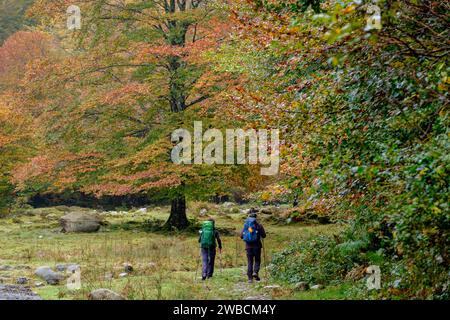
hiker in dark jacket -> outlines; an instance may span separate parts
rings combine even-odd
[[[212,277],[214,272],[214,265],[216,253],[216,247],[218,246],[220,253],[222,249],[222,244],[219,233],[215,227],[215,222],[212,218],[207,221],[212,223],[212,228],[210,232],[209,227],[205,227],[205,224],[200,231],[200,234],[198,242],[201,244],[202,268],[202,281]]]
[[[246,242],[246,250],[248,263],[247,274],[249,283],[254,281],[252,280],[260,281],[259,273],[260,269],[261,261],[261,253],[263,245],[261,239],[266,237],[266,233],[263,226],[256,221],[257,216],[256,213],[252,213],[249,215],[249,219],[254,219],[255,227],[256,230],[251,230],[256,232],[256,241],[250,242]],[[246,231],[245,225],[240,234],[241,239],[245,240],[244,234]]]

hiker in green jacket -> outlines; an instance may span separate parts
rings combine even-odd
[[[216,246],[218,246],[220,254],[222,249],[222,244],[219,233],[215,228],[215,220],[211,218],[203,223],[202,228],[200,232],[199,242],[201,247],[202,265],[202,281],[212,277],[214,272],[214,265],[216,253]]]

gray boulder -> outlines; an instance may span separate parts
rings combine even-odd
[[[103,223],[101,218],[95,214],[91,214],[83,212],[72,212],[60,218],[60,224],[64,232],[97,232],[100,228]]]
[[[66,271],[70,272],[74,272],[80,268],[81,267],[77,264],[59,264],[55,267],[57,271],[62,272],[66,272]]]
[[[89,294],[89,299],[92,300],[125,300],[122,296],[108,289],[100,288],[102,289],[97,289],[93,291]]]
[[[64,276],[58,273],[53,271],[50,267],[46,266],[38,267],[35,271],[35,275],[44,280],[49,284],[52,285],[56,285],[60,283],[64,278]]]
[[[42,300],[42,298],[33,292],[32,292],[30,288],[24,286],[10,285],[0,285],[0,300]]]

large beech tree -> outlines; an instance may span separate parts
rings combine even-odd
[[[172,200],[171,213],[166,225],[180,229],[188,225],[186,213],[186,195],[207,195],[225,190],[220,177],[225,171],[210,167],[174,165],[170,159],[170,132],[181,127],[191,127],[194,120],[199,120],[198,108],[228,84],[210,72],[205,52],[216,47],[230,27],[215,8],[219,5],[213,1],[160,0],[144,1],[107,1],[101,0],[80,2],[82,29],[69,31],[66,27],[68,1],[51,1],[39,0],[29,11],[40,20],[41,26],[58,39],[67,56],[56,63],[45,78],[34,79],[26,93],[27,99],[38,99],[37,95],[45,95],[49,101],[46,115],[42,119],[47,129],[47,139],[40,155],[16,171],[17,183],[25,188],[30,184],[58,192],[74,190],[102,195],[120,196],[141,193],[164,194]],[[36,174],[35,168],[40,165],[45,169]]]

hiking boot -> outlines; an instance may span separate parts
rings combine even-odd
[[[253,274],[253,278],[257,281],[260,281],[261,280],[259,276],[257,275],[259,274]]]
[[[248,283],[250,284],[253,283],[253,279],[248,279]]]
[[[202,281],[205,281],[206,280],[206,276],[202,276]]]

